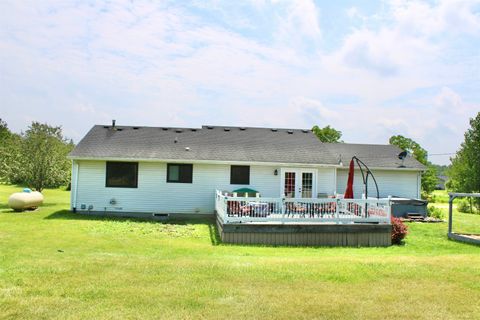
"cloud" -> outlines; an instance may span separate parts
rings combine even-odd
[[[480,30],[480,16],[474,12],[474,6],[480,2],[477,0],[457,1],[445,0],[433,5],[426,2],[401,0],[391,2],[391,15],[400,29],[404,32],[412,33],[430,37],[437,35],[444,32],[456,34],[468,33],[477,34]]]
[[[58,3],[26,4],[19,2],[0,2],[0,92],[2,115],[19,132],[31,118],[63,124],[77,141],[94,123],[107,123],[114,117],[120,124],[198,126],[204,123],[308,128],[315,124],[333,126],[343,131],[345,141],[386,143],[390,134],[402,133],[421,140],[430,148],[448,147],[427,135],[435,133],[452,148],[459,143],[468,116],[478,109],[479,98],[470,78],[478,77],[471,67],[479,59],[475,40],[479,40],[479,16],[471,2],[442,1],[431,4],[413,1],[392,1],[370,12],[361,7],[341,8],[333,20],[333,7],[311,1],[254,1],[240,3],[208,2],[180,3],[170,2]],[[335,96],[352,98],[332,104],[328,102]],[[448,138],[445,132],[454,132],[460,137]],[[353,19],[360,19],[362,24],[350,24]],[[17,113],[20,107],[29,118]]]

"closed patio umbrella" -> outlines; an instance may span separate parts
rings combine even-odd
[[[347,185],[346,190],[344,196],[344,198],[349,199],[353,199],[353,191],[354,173],[354,162],[353,157],[351,161],[350,161],[348,177]]]

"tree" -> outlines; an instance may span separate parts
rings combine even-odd
[[[7,124],[4,120],[0,118],[0,143],[1,143],[10,137],[11,132],[10,131]]]
[[[454,157],[451,159],[452,163],[450,170],[448,172],[450,179],[449,187],[458,192],[480,192],[480,111],[475,118],[470,119],[470,128],[466,131],[464,141]],[[477,208],[480,210],[480,199],[477,198],[476,203]]]
[[[427,157],[428,155],[427,151],[423,148],[418,143],[411,139],[400,135],[396,135],[389,138],[389,143],[398,147],[403,150],[407,151],[412,154],[415,159],[421,163],[426,166],[426,170],[422,174],[421,184],[422,186],[422,191],[425,193],[424,196],[428,196],[432,192],[434,191],[436,186],[438,182],[437,172],[434,166],[429,162]]]
[[[22,153],[24,179],[26,184],[30,187],[40,192],[46,187],[56,187],[67,184],[70,178],[70,162],[66,157],[73,147],[73,142],[67,142],[63,136],[61,127],[54,127],[36,122],[32,122],[27,131],[23,134]]]
[[[312,132],[318,137],[320,141],[328,143],[332,143],[341,142],[340,139],[342,135],[342,132],[337,130],[333,128],[329,125],[323,128],[321,128],[317,125],[316,125],[312,127]]]
[[[422,164],[427,165],[428,163],[427,155],[427,151],[421,147],[418,143],[411,139],[405,137],[401,135],[392,136],[389,140],[389,143],[396,146],[405,151],[407,151],[412,154],[414,158]]]
[[[0,119],[0,182],[15,183],[15,174],[20,166],[19,161],[21,157],[20,155],[21,137],[17,134],[13,133],[8,129],[8,125],[4,120]]]

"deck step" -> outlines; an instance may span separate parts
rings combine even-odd
[[[425,218],[424,216],[418,213],[407,213],[407,218],[411,220],[424,220]]]

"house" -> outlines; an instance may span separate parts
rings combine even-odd
[[[201,128],[185,128],[118,126],[114,122],[109,126],[95,125],[68,156],[73,160],[72,177],[71,207],[73,211],[87,213],[103,213],[135,216],[192,215],[211,215],[218,210],[216,191],[233,191],[245,187],[257,191],[262,199],[276,198],[309,199],[331,199],[345,191],[350,159],[355,155],[369,166],[377,181],[381,198],[392,196],[411,198],[420,198],[420,176],[423,166],[411,157],[401,160],[397,157],[401,150],[391,145],[376,145],[336,143],[332,144],[320,142],[311,130],[243,127],[205,126]],[[360,199],[364,191],[361,173],[356,171],[354,184],[355,198]],[[370,197],[375,187],[371,178],[368,187]]]
[[[438,182],[435,188],[437,190],[446,190],[446,182],[448,181],[448,177],[445,175],[437,175]]]

